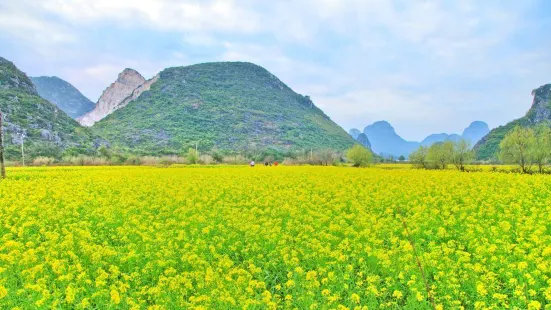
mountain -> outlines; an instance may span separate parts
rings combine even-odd
[[[463,135],[442,133],[438,134],[432,134],[428,136],[421,142],[406,141],[397,134],[392,126],[387,121],[378,121],[366,127],[364,130],[372,149],[375,153],[390,156],[398,157],[402,155],[406,157],[412,152],[420,146],[430,147],[432,144],[447,141],[458,141],[464,138],[473,145],[484,135],[489,131],[488,125],[481,121],[476,121],[472,123],[464,130]],[[353,138],[358,131],[357,129],[351,129],[349,133]]]
[[[489,126],[484,122],[480,121],[474,121],[463,131],[462,135],[463,139],[469,141],[472,146],[477,145],[475,144],[479,141],[490,132]]]
[[[360,144],[365,147],[371,149],[371,144],[366,134],[355,128],[354,128],[349,131],[349,135]]]
[[[21,154],[20,148],[23,141],[28,154],[32,156],[60,156],[64,153],[71,152],[86,153],[95,150],[94,140],[89,130],[80,127],[78,123],[53,104],[39,96],[31,80],[10,61],[0,57],[0,109],[4,115],[4,140],[7,159],[18,160]]]
[[[407,158],[410,153],[411,153],[419,147],[419,143],[406,141],[397,134],[392,126],[387,121],[378,121],[364,128],[364,132],[371,143],[371,148],[376,154],[391,155],[396,157],[403,156]]]
[[[82,126],[91,126],[115,111],[125,106],[131,101],[140,96],[142,92],[149,90],[150,86],[159,78],[157,76],[150,80],[146,80],[141,74],[134,70],[128,68],[119,73],[117,80],[108,87],[102,94],[93,110],[77,119]]]
[[[457,134],[451,134],[441,133],[439,134],[432,134],[426,137],[421,143],[422,146],[430,147],[432,144],[440,142],[449,141],[458,141],[462,139],[462,136],[461,136]]]
[[[363,146],[369,149],[371,149],[371,144],[366,134],[364,133],[360,133],[357,138],[357,142],[361,144]]]
[[[132,148],[142,154],[155,154],[180,152],[198,143],[199,147],[206,150],[214,149],[242,151],[272,148],[283,151],[328,148],[345,150],[356,142],[317,107],[313,103],[308,96],[299,95],[262,67],[250,63],[238,62],[219,62],[180,67],[169,68],[160,72],[148,91],[144,92],[125,107],[117,109],[92,127],[93,131],[118,146],[125,148]]]
[[[349,135],[352,136],[356,141],[362,132],[359,130],[355,128],[354,128],[349,131]]]
[[[39,95],[43,98],[58,106],[62,110],[71,117],[75,119],[91,111],[94,107],[94,103],[87,98],[71,84],[57,77],[53,76],[53,77],[42,76],[40,77],[30,77]]]
[[[532,127],[540,123],[551,122],[551,84],[546,84],[532,91],[533,101],[531,107],[524,117],[515,120],[503,126],[501,126],[492,130],[475,145],[475,150],[477,155],[477,159],[482,160],[487,160],[496,158],[499,150],[499,144],[508,132],[517,126],[528,127]]]

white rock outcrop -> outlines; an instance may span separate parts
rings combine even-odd
[[[90,127],[113,112],[125,106],[130,102],[138,97],[142,92],[149,90],[151,85],[157,81],[158,75],[147,81],[141,74],[134,70],[128,68],[119,73],[117,80],[108,87],[102,94],[93,110],[79,118],[77,120],[81,125]]]

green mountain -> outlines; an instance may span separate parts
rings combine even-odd
[[[546,84],[532,91],[534,99],[531,107],[525,116],[490,131],[490,133],[483,138],[476,144],[475,149],[477,155],[477,159],[483,160],[496,159],[499,151],[499,145],[506,134],[516,126],[528,127],[532,127],[540,123],[551,122],[551,84]]]
[[[92,135],[88,129],[83,128],[56,106],[39,96],[31,80],[10,61],[0,57],[0,109],[4,115],[4,141],[7,159],[19,160],[21,155],[20,150],[23,141],[27,153],[30,157],[43,156],[50,156],[59,157],[64,154],[79,153],[89,153],[95,149]]]
[[[43,98],[58,106],[62,110],[71,117],[75,119],[89,112],[94,108],[95,104],[87,98],[77,89],[69,83],[55,76],[51,77],[44,76],[40,77],[30,77],[39,95]]]
[[[344,150],[357,142],[312,103],[309,97],[297,94],[277,78],[262,67],[250,63],[238,62],[225,62],[223,63],[208,63],[182,67],[168,68],[159,73],[158,79],[150,88],[126,106],[115,111],[91,127],[93,131],[117,146],[130,149],[142,154],[169,154],[184,150],[198,143],[200,149],[207,150],[213,149],[243,151],[251,150],[272,149],[281,151],[329,148]]]

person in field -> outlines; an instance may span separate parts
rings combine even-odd
[[[255,166],[255,162],[253,161],[251,161],[250,164],[251,167],[254,167]]]

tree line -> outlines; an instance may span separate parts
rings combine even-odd
[[[546,124],[542,123],[533,128],[517,126],[506,135],[500,144],[500,148],[499,159],[505,163],[518,165],[521,173],[533,173],[533,167],[537,167],[537,173],[545,173],[545,168],[551,159],[551,128]]]
[[[432,169],[446,169],[451,165],[461,171],[466,171],[466,165],[470,164],[474,159],[474,153],[469,142],[463,139],[457,141],[448,141],[435,143],[429,147],[421,146],[415,151],[409,155],[409,160],[415,168]]]
[[[501,163],[518,165],[518,171],[522,173],[546,173],[545,168],[551,160],[551,128],[546,124],[540,124],[532,128],[518,126],[505,135],[499,146],[499,152],[498,157]],[[475,157],[475,153],[467,141],[463,140],[436,143],[429,147],[422,146],[409,155],[409,160],[415,168],[432,169],[447,169],[449,165],[454,165],[459,171],[466,171],[468,165],[472,163]],[[537,171],[534,171],[533,167],[537,167]]]

